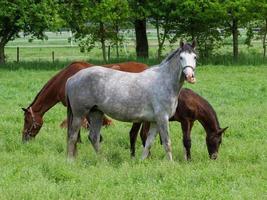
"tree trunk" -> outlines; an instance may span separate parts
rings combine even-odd
[[[136,43],[136,53],[137,57],[142,58],[148,58],[148,41],[146,31],[146,19],[140,19],[142,20],[137,19],[134,24],[135,24]]]
[[[158,56],[157,56],[159,60],[161,55],[162,49],[162,48],[160,44],[161,44],[160,39],[159,27],[158,18],[156,21],[156,29],[157,33],[158,47]]]
[[[263,35],[263,56],[265,59],[266,55],[266,43],[267,29],[267,18],[265,21],[265,29]]]
[[[237,60],[238,58],[238,21],[237,19],[233,19],[232,24],[232,29],[233,45],[233,56],[234,60]]]
[[[163,46],[165,42],[166,35],[167,33],[166,34],[166,29],[164,29],[164,32],[161,38],[159,23],[158,19],[157,18],[156,23],[157,38],[158,42],[158,59],[160,59],[162,55]]]
[[[119,27],[117,23],[116,28],[116,57],[119,58]]]
[[[101,46],[103,58],[103,60],[106,64],[107,63],[106,54],[105,38],[104,34],[105,36],[104,30],[104,26],[102,22],[100,22],[100,28],[101,40],[100,38],[101,42]]]
[[[4,64],[5,62],[5,51],[4,50],[5,46],[1,44],[0,45],[0,64]]]

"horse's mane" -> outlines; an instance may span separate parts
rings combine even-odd
[[[219,121],[217,115],[217,114],[212,106],[207,100],[196,93],[195,93],[198,97],[199,98],[201,99],[206,109],[203,108],[204,111],[208,109],[208,112],[211,112],[215,118],[216,124],[217,122],[218,127],[220,127]]]
[[[173,58],[178,52],[180,53],[181,48],[179,48],[175,50],[170,53],[161,63],[162,64],[167,62]]]
[[[214,115],[215,119],[217,123],[218,127],[220,127],[219,121],[217,115],[217,114],[214,109],[209,102],[205,99],[204,100],[204,101],[207,106]]]
[[[51,84],[52,83],[56,80],[54,79],[57,79],[60,74],[64,72],[67,68],[76,63],[81,63],[79,62],[75,61],[77,62],[73,62],[71,63],[62,70],[60,71],[49,80],[42,88],[35,97],[33,101],[32,102],[28,107],[29,108],[33,105],[43,91],[48,88]]]
[[[191,45],[186,43],[187,44],[185,44],[181,47],[180,47],[169,54],[162,62],[163,63],[165,63],[172,59],[175,55],[182,53],[180,52],[184,52],[186,51],[190,53],[196,53],[194,49]]]

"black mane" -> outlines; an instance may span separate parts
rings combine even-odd
[[[187,43],[185,44],[181,47],[180,47],[174,51],[169,54],[162,62],[162,63],[167,62],[173,58],[177,53],[180,54],[182,52],[186,52],[186,51],[190,53],[196,53],[194,49],[190,44]]]

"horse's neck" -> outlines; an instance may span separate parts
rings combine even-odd
[[[199,122],[201,123],[205,130],[207,134],[210,134],[216,132],[219,128],[219,124],[217,116],[215,112],[210,105],[206,105],[208,106],[201,106],[201,109],[200,107],[198,115],[197,117]]]
[[[51,91],[51,87],[46,87],[48,88],[42,89],[42,90],[35,98],[35,99],[31,105],[30,106],[35,114],[40,114],[38,115],[42,116],[52,107],[59,102],[56,95],[57,95],[56,93],[52,92]]]
[[[177,58],[174,58],[161,64],[160,68],[161,72],[160,72],[165,80],[163,81],[170,81],[170,85],[172,88],[177,94],[178,95],[182,86],[184,81],[184,77],[182,77],[182,69],[180,66],[180,64]]]

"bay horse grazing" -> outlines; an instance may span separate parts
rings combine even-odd
[[[65,68],[59,72],[46,83],[36,96],[31,104],[26,108],[21,108],[24,112],[24,125],[22,133],[22,138],[24,142],[36,136],[40,130],[42,126],[43,122],[43,117],[46,112],[56,104],[60,102],[66,107],[65,94],[65,86],[67,79],[79,71],[86,68],[94,66],[92,64],[85,62],[73,62]],[[102,65],[109,68],[113,68],[117,70],[126,71],[135,73],[140,72],[146,69],[148,66],[142,63],[132,62],[124,62],[126,63],[121,63]],[[105,125],[111,124],[111,121],[105,117],[103,123]]]
[[[190,89],[182,88],[180,94],[178,98],[178,103],[175,114],[171,117],[169,121],[176,121],[180,122],[183,134],[183,143],[185,151],[185,159],[190,161],[191,157],[190,149],[191,147],[191,130],[195,121],[198,120],[202,125],[206,132],[206,142],[209,155],[211,159],[216,159],[218,154],[219,147],[221,143],[222,139],[222,135],[228,127],[224,128],[220,128],[219,122],[215,111],[208,101]],[[138,132],[141,126],[141,123],[136,123],[135,125],[134,123],[130,132],[131,154],[133,156],[135,156],[135,145]],[[142,141],[144,147],[147,135],[149,128],[149,123],[145,122],[144,121],[140,134]]]
[[[179,93],[185,80],[191,83],[195,83],[194,71],[196,67],[196,54],[194,50],[195,44],[185,44],[181,42],[180,47],[171,54],[157,66],[148,69],[137,74],[118,71],[98,66],[82,70],[77,73],[68,79],[66,85],[66,94],[68,113],[68,128],[67,151],[69,158],[74,158],[77,151],[76,145],[77,145],[79,131],[83,116],[86,116],[90,126],[89,138],[96,152],[99,151],[100,131],[104,115],[104,113],[113,118],[121,121],[130,122],[140,122],[145,121],[150,122],[150,128],[143,153],[142,160],[147,157],[152,143],[158,131],[159,131],[166,152],[169,160],[172,160],[171,143],[169,138],[168,121],[170,117],[174,114],[177,106]]]

